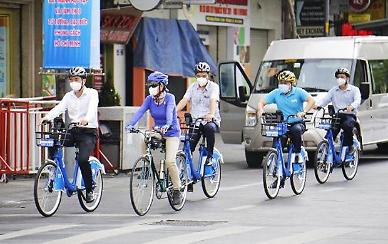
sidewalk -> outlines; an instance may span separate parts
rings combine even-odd
[[[0,208],[10,208],[8,207],[16,208],[14,207],[20,208],[24,208],[25,203],[33,201],[33,187],[34,183],[35,175],[30,175],[26,176],[16,176],[15,181],[10,176],[8,183],[0,183]]]

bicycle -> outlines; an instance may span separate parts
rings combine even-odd
[[[339,129],[340,119],[338,114],[347,109],[339,109],[336,114],[333,112],[329,113],[329,117],[325,116],[325,108],[319,108],[323,110],[323,115],[319,118],[316,113],[314,120],[314,127],[326,130],[326,134],[323,141],[318,144],[316,152],[316,157],[314,163],[314,171],[317,181],[322,184],[326,182],[332,172],[334,167],[341,167],[344,177],[348,180],[352,180],[356,175],[358,168],[360,145],[358,138],[358,133],[356,128],[353,138],[354,153],[350,156],[348,148],[343,146],[344,134],[342,130],[340,137],[340,143],[339,150],[336,149],[335,142],[333,136],[333,129]],[[328,111],[334,111],[333,106]]]
[[[175,211],[180,211],[185,204],[187,192],[187,174],[186,165],[183,163],[178,161],[178,171],[182,186],[180,190],[182,194],[182,200],[180,204],[176,205],[173,204],[173,188],[171,180],[169,179],[169,175],[165,165],[165,159],[162,159],[160,163],[160,168],[159,172],[156,168],[152,151],[158,149],[164,154],[166,149],[165,141],[158,130],[146,130],[142,131],[138,129],[131,129],[129,133],[139,133],[143,135],[146,146],[146,152],[144,155],[137,159],[132,169],[130,176],[130,197],[132,206],[135,212],[140,216],[146,215],[152,205],[154,193],[158,200],[164,198],[164,193],[167,193],[167,197],[170,205]]]
[[[90,203],[86,203],[86,192],[80,169],[78,163],[78,148],[76,144],[76,153],[73,177],[70,181],[66,172],[63,151],[64,144],[70,129],[76,127],[78,123],[71,123],[65,128],[59,126],[55,122],[53,127],[51,122],[48,122],[51,128],[48,132],[36,132],[36,144],[41,147],[48,148],[52,154],[50,159],[46,159],[38,171],[34,183],[34,198],[35,204],[39,212],[42,216],[47,217],[54,215],[58,209],[62,198],[62,192],[66,191],[68,197],[77,194],[80,205],[87,212],[92,212],[97,208],[101,200],[103,188],[103,181],[102,174],[106,174],[104,167],[97,158],[90,156],[89,160],[92,172],[93,187],[94,195],[94,201]]]
[[[221,154],[218,149],[214,148],[213,155],[212,165],[210,166],[205,165],[207,154],[207,150],[205,146],[205,137],[206,136],[202,135],[202,139],[198,149],[199,155],[197,166],[194,165],[194,161],[190,146],[190,139],[192,134],[199,131],[199,124],[205,119],[201,118],[197,118],[193,123],[190,114],[185,114],[185,120],[184,127],[181,127],[182,131],[187,131],[184,133],[182,133],[181,140],[183,143],[183,150],[180,150],[177,155],[178,161],[182,161],[186,163],[188,179],[189,184],[194,184],[201,181],[202,185],[202,189],[207,198],[213,198],[217,193],[219,189],[221,180],[221,163],[223,163],[223,158]]]
[[[308,156],[303,146],[301,149],[302,163],[296,162],[292,162],[291,156],[294,150],[294,145],[288,141],[288,155],[286,163],[283,156],[283,147],[282,138],[285,137],[291,124],[288,123],[289,118],[296,117],[296,115],[289,115],[284,123],[282,114],[279,110],[277,113],[264,113],[262,117],[261,130],[262,135],[268,137],[274,137],[274,143],[273,148],[269,150],[266,157],[263,161],[263,180],[264,190],[268,198],[272,199],[276,198],[281,187],[284,187],[284,183],[286,179],[290,178],[292,191],[297,195],[301,194],[304,189],[306,181],[306,172],[307,174],[306,161],[308,160]]]

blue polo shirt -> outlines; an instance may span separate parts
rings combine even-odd
[[[304,103],[310,95],[303,89],[298,87],[292,87],[292,91],[287,94],[282,93],[279,89],[275,89],[265,96],[265,102],[268,104],[276,104],[279,110],[281,110],[284,116],[285,121],[289,115],[295,115],[300,112],[303,112],[303,105]],[[302,120],[298,118],[291,118],[286,122],[292,123],[297,122]]]

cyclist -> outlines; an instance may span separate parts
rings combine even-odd
[[[338,85],[329,90],[328,94],[320,101],[317,104],[316,108],[325,106],[331,102],[333,105],[336,113],[340,109],[347,108],[343,113],[339,113],[340,123],[340,128],[334,130],[333,136],[334,140],[337,136],[341,127],[344,132],[344,139],[343,146],[348,147],[349,154],[353,154],[354,150],[353,145],[353,130],[356,124],[356,116],[358,108],[361,102],[361,96],[359,88],[350,84],[349,85],[350,73],[347,68],[340,68],[335,71],[335,76]]]
[[[149,110],[151,115],[155,122],[155,127],[159,127],[163,136],[166,140],[166,165],[173,184],[173,204],[178,205],[182,202],[182,196],[180,191],[181,185],[178,170],[176,163],[176,155],[179,147],[180,139],[180,128],[176,109],[175,96],[168,92],[167,86],[168,84],[168,76],[160,72],[156,71],[149,75],[147,79],[149,90],[149,94],[126,128],[131,131],[147,110]]]
[[[221,119],[218,106],[219,98],[219,85],[210,80],[210,67],[208,63],[204,62],[199,62],[194,69],[196,77],[196,82],[191,85],[187,90],[182,100],[177,104],[177,111],[181,111],[190,101],[190,112],[193,118],[193,119],[202,118],[206,119],[200,124],[198,133],[193,134],[190,142],[191,150],[193,153],[203,132],[207,142],[207,152],[206,165],[211,165],[212,163],[213,152],[215,143],[215,135],[220,125]]]
[[[302,162],[303,160],[302,156],[300,155],[302,143],[302,135],[306,128],[303,119],[308,111],[314,106],[315,102],[311,95],[310,95],[303,89],[296,86],[297,80],[295,75],[292,71],[284,70],[277,73],[278,87],[265,96],[258,104],[258,116],[262,115],[264,106],[268,104],[276,104],[278,108],[283,114],[285,120],[290,115],[297,115],[297,118],[291,118],[286,122],[290,123],[289,133],[288,133],[294,146],[294,152],[291,156],[291,162]],[[304,109],[303,107],[304,102],[308,102],[307,103]],[[284,180],[281,180],[281,185],[284,185]]]
[[[47,121],[52,120],[67,110],[70,122],[74,122],[79,123],[79,126],[71,129],[68,137],[64,144],[66,146],[74,146],[76,143],[79,147],[78,160],[81,172],[85,185],[86,194],[85,201],[89,203],[94,201],[94,197],[92,185],[92,174],[89,162],[89,157],[94,149],[96,144],[98,120],[97,121],[98,93],[95,89],[86,87],[85,84],[87,75],[85,69],[81,67],[75,67],[69,70],[69,80],[72,91],[66,93],[61,102],[48,112],[48,113],[43,119],[43,121]]]

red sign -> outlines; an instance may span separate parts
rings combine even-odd
[[[122,15],[115,15],[103,14],[101,18],[101,27],[100,38],[101,42],[106,43],[116,43],[127,44],[135,29],[137,25],[140,20],[140,16]]]
[[[352,11],[357,12],[362,12],[366,10],[369,6],[370,4],[370,0],[349,0],[349,5]]]

